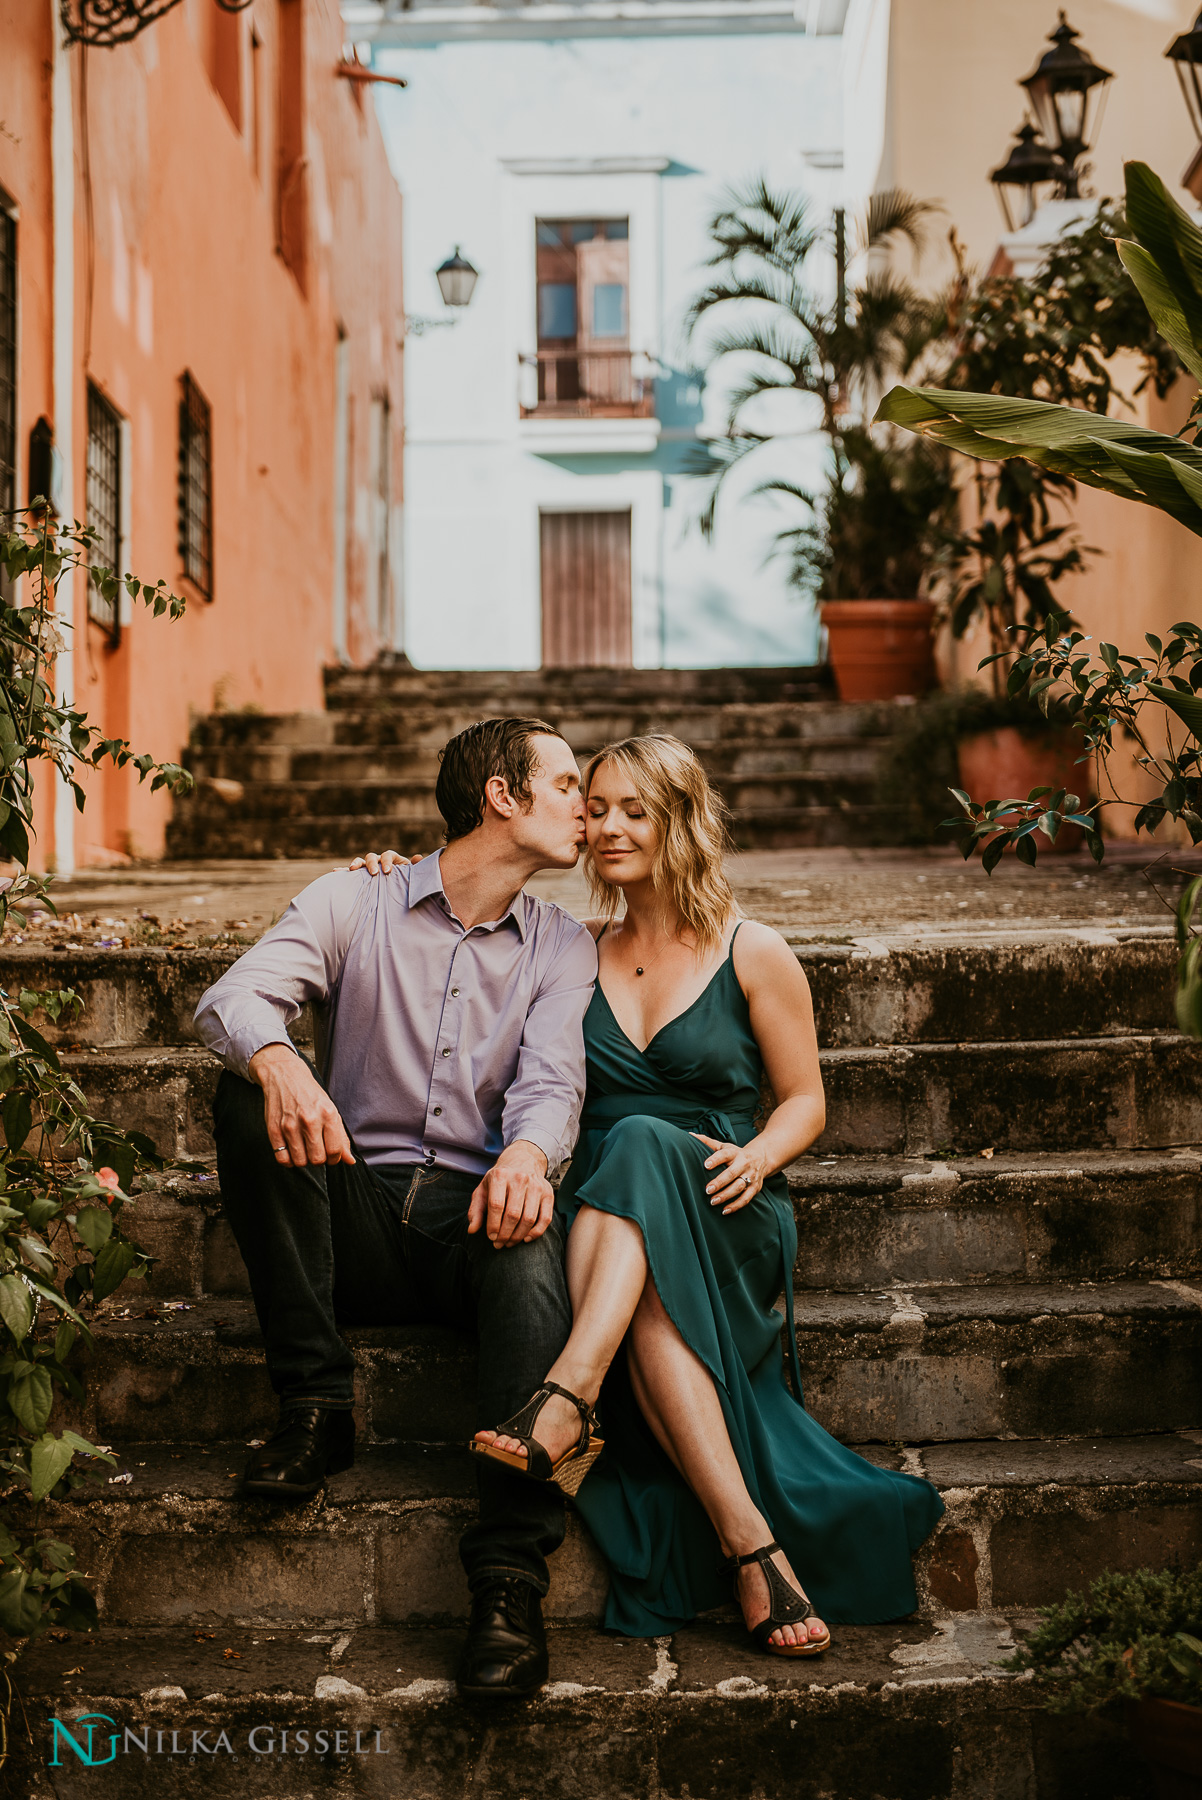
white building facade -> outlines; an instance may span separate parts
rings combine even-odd
[[[347,35],[371,41],[373,67],[410,85],[377,89],[389,151],[404,194],[406,296],[404,586],[396,643],[418,667],[519,668],[572,664],[696,667],[813,662],[818,648],[814,611],[770,553],[784,515],[732,487],[721,503],[714,542],[700,537],[698,455],[722,421],[721,396],[705,393],[685,331],[689,303],[706,282],[707,222],[730,188],[756,178],[811,194],[818,217],[842,202],[844,0],[561,0],[505,5],[347,4]],[[444,309],[433,271],[458,247],[481,274],[468,308]],[[788,445],[790,474],[821,483],[823,443],[810,432]]]

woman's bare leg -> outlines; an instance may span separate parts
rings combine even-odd
[[[634,1392],[655,1436],[700,1501],[715,1528],[724,1555],[745,1554],[769,1542],[774,1534],[749,1495],[731,1441],[714,1382],[705,1366],[684,1341],[663,1306],[653,1283],[648,1279],[631,1323],[627,1344],[627,1358]],[[753,1564],[738,1572],[737,1592],[749,1628],[768,1616],[771,1602],[763,1570]],[[771,1641],[785,1645],[806,1643],[807,1627],[801,1623],[774,1631]],[[801,1587],[782,1552],[773,1559],[789,1581]],[[810,1620],[809,1637],[823,1638],[826,1629],[822,1621]]]
[[[569,1340],[546,1378],[594,1405],[605,1375],[626,1333],[647,1281],[648,1267],[641,1229],[631,1221],[590,1207],[581,1207],[567,1239],[566,1272],[574,1322]],[[553,1396],[539,1416],[535,1434],[553,1461],[578,1440],[581,1424],[579,1413],[568,1402]],[[516,1452],[521,1448],[516,1440],[491,1431],[479,1431],[476,1440]]]
[[[744,1554],[772,1540],[770,1528],[748,1495],[711,1376],[672,1323],[650,1279],[642,1232],[633,1222],[589,1207],[581,1207],[568,1238],[566,1273],[573,1311],[573,1332],[547,1378],[594,1405],[604,1378],[624,1337],[634,1393],[658,1441],[699,1499],[715,1527],[724,1554]],[[579,1437],[580,1417],[569,1403],[553,1396],[540,1414],[535,1435],[554,1461]],[[749,1628],[767,1616],[771,1605],[763,1571],[754,1565],[739,1572],[737,1589]],[[518,1452],[518,1441],[489,1430],[476,1433],[476,1440]],[[785,1645],[805,1642],[805,1627],[783,1626],[772,1639]],[[789,1580],[800,1586],[782,1553],[774,1559]],[[812,1620],[809,1634],[821,1638],[825,1628]]]

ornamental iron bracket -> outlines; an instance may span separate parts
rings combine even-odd
[[[60,19],[68,41],[101,47],[110,47],[127,42],[179,4],[179,0],[60,0]],[[215,0],[221,10],[232,13],[245,11],[254,0]]]

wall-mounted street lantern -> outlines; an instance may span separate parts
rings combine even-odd
[[[1177,36],[1164,54],[1172,60],[1195,134],[1202,143],[1202,85],[1198,71],[1202,63],[1202,11],[1191,29]]]
[[[1097,65],[1076,42],[1079,33],[1068,24],[1063,8],[1056,28],[1049,37],[1052,48],[1043,55],[1032,73],[1019,84],[1026,89],[1041,132],[1047,145],[1059,156],[1066,168],[1060,185],[1063,198],[1079,198],[1079,178],[1075,164],[1090,147],[1100,122],[1102,100],[1113,73]]]
[[[996,189],[1008,232],[1013,233],[1030,223],[1040,202],[1055,188],[1062,186],[1066,178],[1065,164],[1042,142],[1038,133],[1028,120],[1015,134],[1016,139],[1005,162],[991,173],[990,178]]]
[[[463,311],[470,303],[480,274],[462,254],[460,247],[456,245],[452,255],[434,271],[445,308],[452,309],[450,316],[434,317],[405,314],[401,328],[402,336],[421,336],[431,330],[456,324]]]
[[[1199,146],[1182,176],[1182,185],[1189,190],[1197,201],[1202,194],[1202,81],[1199,71],[1202,66],[1202,12],[1198,13],[1191,30],[1177,35],[1164,54],[1172,61]]]
[[[470,302],[478,277],[478,272],[469,261],[462,256],[459,246],[455,246],[453,253],[436,271],[436,277],[444,304],[449,307],[466,307]]]

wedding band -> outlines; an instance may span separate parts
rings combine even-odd
[[[279,1154],[286,1153],[286,1146],[274,1147],[274,1153],[278,1155]]]
[[[749,1175],[743,1174],[740,1178],[742,1185],[746,1186],[750,1184],[751,1179]]]

